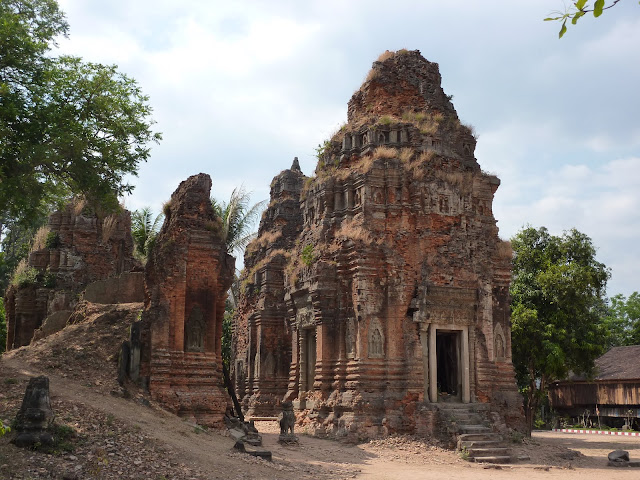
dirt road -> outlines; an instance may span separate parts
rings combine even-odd
[[[282,446],[277,443],[278,433],[276,422],[261,422],[256,425],[263,434],[264,448],[273,451],[273,463],[231,452],[232,439],[217,432],[202,432],[192,424],[160,410],[135,401],[110,395],[86,382],[62,376],[53,371],[46,371],[51,383],[52,402],[57,415],[76,429],[83,438],[75,452],[53,456],[17,450],[4,439],[0,439],[0,479],[59,478],[66,472],[76,473],[76,478],[185,479],[286,479],[296,480],[310,478],[340,479],[351,478],[376,480],[451,479],[457,480],[526,478],[531,480],[560,478],[565,479],[596,480],[612,475],[621,480],[640,479],[640,469],[615,469],[606,466],[606,454],[612,450],[620,448],[630,451],[632,459],[640,460],[640,438],[550,433],[535,433],[528,443],[513,445],[515,454],[531,457],[516,464],[494,467],[466,462],[456,453],[414,438],[397,437],[356,445],[348,445],[301,434],[299,446]],[[7,420],[15,414],[29,377],[41,373],[22,359],[4,357],[0,361],[0,418]]]

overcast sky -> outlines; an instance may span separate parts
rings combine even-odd
[[[562,0],[515,1],[511,0],[320,1],[102,0],[59,0],[71,26],[69,39],[60,40],[60,52],[83,56],[86,61],[118,64],[120,70],[137,79],[153,107],[156,127],[165,137],[139,171],[134,194],[125,200],[129,210],[149,205],[157,212],[182,180],[201,171],[212,175],[214,197],[227,200],[234,186],[244,184],[256,201],[268,198],[270,180],[298,156],[304,174],[311,175],[315,167],[315,148],[346,120],[347,103],[380,53],[386,50],[417,49],[429,60],[439,63],[445,92],[452,95],[459,117],[480,135],[475,156],[483,169],[498,175],[503,183],[495,196],[494,211],[502,239],[512,237],[523,225],[545,226],[555,235],[574,227],[590,236],[598,249],[598,258],[613,270],[608,292],[628,294],[640,288],[640,6],[634,0],[623,1],[597,19],[585,16],[558,41],[559,23],[542,21],[551,11],[564,8]]]

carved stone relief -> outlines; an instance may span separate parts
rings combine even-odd
[[[382,327],[378,319],[374,319],[371,323],[369,329],[369,333],[368,354],[369,358],[380,358],[384,357],[384,335]]]
[[[494,356],[496,361],[505,361],[505,340],[502,325],[498,323],[495,327],[494,332]]]
[[[204,343],[205,325],[203,313],[199,305],[195,305],[191,310],[190,314],[185,326],[185,351],[190,352],[204,352]]]
[[[345,340],[345,349],[347,357],[351,359],[356,357],[356,333],[355,318],[349,318],[346,323]]]

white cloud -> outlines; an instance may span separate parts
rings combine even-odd
[[[615,269],[611,288],[626,293],[640,289],[632,273],[640,268],[640,254],[635,244],[640,234],[639,199],[640,97],[636,89],[640,82],[640,19],[637,4],[623,2],[597,20],[585,18],[558,41],[558,25],[541,19],[559,6],[557,0],[523,3],[510,0],[429,2],[402,0],[393,5],[384,0],[257,1],[213,2],[201,0],[102,0],[59,0],[71,24],[70,40],[61,40],[61,49],[97,62],[114,63],[138,81],[151,100],[158,129],[165,134],[162,144],[154,147],[150,161],[141,168],[134,196],[127,201],[134,208],[148,204],[157,210],[186,176],[203,171],[212,174],[215,196],[226,199],[235,186],[244,183],[257,200],[267,197],[270,180],[297,155],[306,174],[315,168],[314,148],[346,119],[346,102],[363,80],[373,60],[385,49],[420,49],[425,57],[440,64],[444,88],[454,99],[460,117],[476,126],[480,136],[476,156],[483,169],[497,173],[502,183],[496,195],[494,211],[503,237],[510,237],[525,223],[548,226],[555,234],[574,226],[592,237],[606,263]]]

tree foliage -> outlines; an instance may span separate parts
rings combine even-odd
[[[6,315],[4,305],[4,301],[1,295],[0,298],[0,353],[3,353],[5,351],[6,345],[7,328],[6,323]]]
[[[256,221],[258,220],[266,201],[258,202],[250,206],[250,194],[246,192],[242,186],[234,189],[228,202],[215,200],[217,199],[211,197],[211,203],[215,211],[222,221],[222,239],[227,247],[228,253],[242,253],[250,241],[256,237],[256,233],[253,229]]]
[[[132,213],[132,235],[134,242],[135,252],[141,260],[146,261],[153,248],[158,233],[165,216],[161,213],[154,217],[150,207],[145,207]]]
[[[220,218],[222,223],[221,236],[229,253],[242,254],[247,245],[256,237],[255,224],[261,214],[266,201],[258,202],[252,205],[250,203],[250,194],[242,187],[234,189],[228,202],[217,200],[211,197],[211,203],[215,212]],[[231,356],[232,326],[233,315],[238,304],[239,294],[239,277],[237,269],[229,291],[230,295],[226,303],[225,313],[223,321],[222,355],[225,365],[229,368]]]
[[[621,294],[615,295],[610,299],[611,303],[606,320],[608,328],[610,332],[609,346],[618,346],[635,345],[640,344],[640,293],[634,292],[627,298]]]
[[[72,194],[84,194],[90,202],[112,210],[117,208],[117,196],[131,191],[133,187],[125,181],[125,175],[135,175],[140,161],[146,161],[150,151],[148,143],[160,141],[160,135],[151,131],[151,107],[135,81],[111,66],[85,62],[78,57],[50,55],[57,37],[68,33],[68,25],[55,0],[5,0],[0,3],[0,141],[0,225],[8,219],[32,219],[42,215],[50,205],[67,198]]]
[[[570,373],[591,375],[595,360],[603,352],[607,337],[604,295],[610,272],[606,266],[595,259],[596,250],[588,236],[574,229],[559,236],[550,235],[545,226],[538,229],[528,227],[519,232],[511,241],[514,253],[513,266],[513,278],[510,291],[512,299],[512,337],[513,359],[519,387],[524,396],[528,424],[531,429],[534,415],[551,381],[565,377]]]
[[[594,18],[598,18],[604,11],[610,9],[622,0],[613,0],[607,5],[605,0],[595,0],[593,6],[590,5],[587,0],[578,0],[574,2],[571,2],[564,12],[562,11],[555,11],[550,13],[551,16],[544,19],[544,21],[558,21],[563,23],[559,32],[559,38],[563,37],[567,30],[567,20],[573,25],[576,25],[580,18],[584,16],[588,13],[593,13]]]
[[[8,287],[12,275],[21,260],[26,258],[32,245],[34,237],[39,228],[45,224],[47,217],[43,214],[29,220],[23,220],[11,218],[5,221],[5,223],[0,225],[0,297]]]

